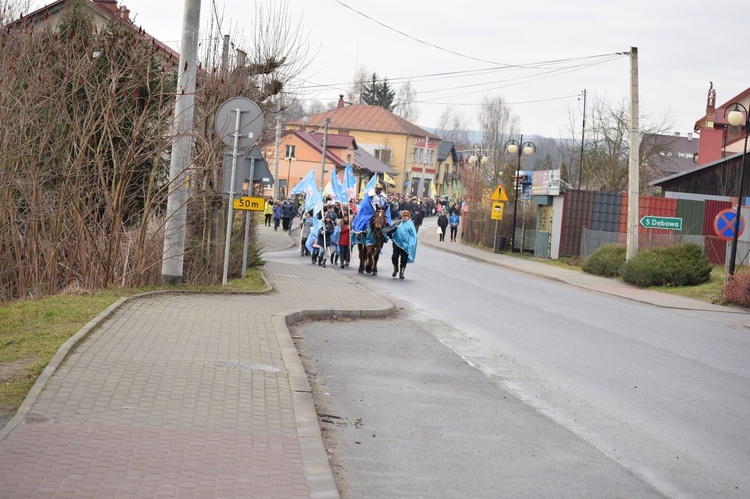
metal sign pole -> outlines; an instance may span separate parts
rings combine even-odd
[[[243,253],[242,278],[244,279],[246,275],[247,262],[249,239],[249,234],[251,214],[249,211],[245,211],[245,227],[244,240]],[[251,162],[249,184],[249,190],[250,196],[254,196],[254,174],[255,158],[251,158]]]
[[[243,111],[237,107],[234,111],[236,114],[234,138],[230,188],[229,195],[229,201],[227,222],[225,244],[225,248],[223,272],[222,285],[226,285],[227,283],[230,246],[232,222],[233,215],[234,189],[236,175],[239,140],[240,118]]]

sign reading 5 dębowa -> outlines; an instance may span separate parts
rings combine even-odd
[[[649,216],[644,216],[640,221],[641,225],[646,228],[659,229],[678,230],[682,230],[682,218]]]

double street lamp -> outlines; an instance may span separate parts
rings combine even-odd
[[[738,239],[741,226],[741,211],[743,200],[743,192],[745,173],[745,165],[747,153],[748,137],[748,133],[750,133],[750,116],[746,107],[739,103],[733,103],[728,105],[725,110],[725,115],[730,125],[735,126],[740,126],[744,124],[744,135],[745,133],[744,146],[742,152],[738,198],[734,228],[732,240],[732,249],[729,264],[729,275],[733,275],[735,271]],[[727,114],[726,110],[732,106],[735,107]]]
[[[523,135],[519,141],[512,139],[506,143],[506,149],[508,153],[517,155],[517,166],[515,178],[514,194],[514,202],[513,223],[512,227],[510,253],[514,252],[515,248],[515,236],[517,220],[518,190],[520,182],[520,177],[521,159],[523,155],[529,156],[536,151],[536,145],[529,141],[523,142]]]
[[[475,151],[468,159],[469,164],[473,166],[484,166],[489,162],[489,158],[485,155],[480,152],[482,151]]]

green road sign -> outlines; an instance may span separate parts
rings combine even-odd
[[[657,229],[682,230],[682,218],[648,216],[644,216],[640,221],[641,225],[646,228]]]

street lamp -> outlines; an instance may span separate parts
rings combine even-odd
[[[745,171],[745,162],[747,153],[748,137],[750,126],[750,117],[748,114],[748,109],[740,103],[731,103],[725,109],[725,115],[730,125],[735,126],[741,126],[744,122],[744,130],[745,138],[742,153],[738,199],[734,229],[732,240],[732,248],[729,265],[729,275],[734,275],[736,260],[738,238],[741,225],[741,210],[743,199],[743,191]],[[735,106],[727,115],[726,111],[730,106]]]
[[[296,145],[287,145],[285,150],[286,154],[286,158],[288,161],[287,184],[286,187],[285,197],[289,197],[290,187],[290,177],[291,165],[292,161],[296,160],[295,155],[296,149]]]
[[[506,149],[509,154],[517,154],[517,168],[515,178],[513,223],[512,227],[510,253],[514,252],[515,248],[515,237],[517,218],[518,188],[520,181],[520,175],[521,159],[522,155],[528,156],[532,154],[536,151],[536,145],[529,141],[523,142],[523,135],[519,141],[512,139],[507,142]]]
[[[470,165],[475,166],[482,166],[486,165],[489,161],[489,159],[486,155],[482,155],[480,159],[481,151],[474,151],[474,153],[470,156],[468,160]]]

